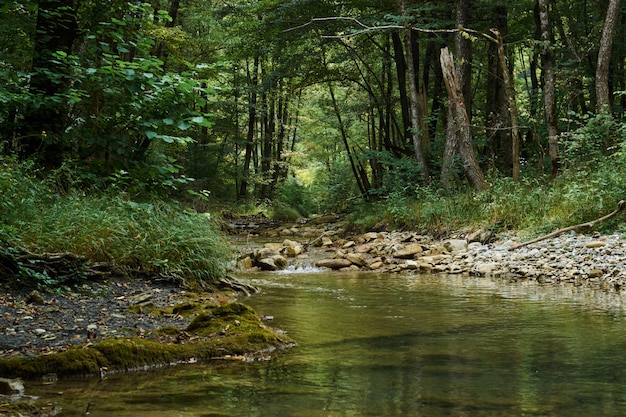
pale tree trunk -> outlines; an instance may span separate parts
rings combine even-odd
[[[476,160],[472,144],[470,124],[457,74],[452,55],[447,48],[442,48],[440,56],[441,65],[444,79],[449,98],[448,115],[446,134],[446,141],[443,160],[441,177],[442,185],[446,188],[450,188],[454,174],[453,165],[455,152],[459,154],[465,174],[472,186],[477,189],[484,189],[487,185],[483,174]]]
[[[519,138],[518,115],[514,89],[505,56],[503,40],[500,32],[496,29],[491,29],[491,32],[494,34],[498,49],[498,56],[500,67],[501,67],[509,113],[510,113],[512,145],[511,143],[512,167],[512,177],[515,182],[519,181],[520,170],[519,155]]]
[[[621,0],[610,0],[604,24],[598,55],[596,70],[596,108],[598,113],[602,112],[611,113],[609,89],[609,69],[613,38],[617,21]]]
[[[458,79],[461,90],[463,94],[464,101],[468,116],[471,121],[472,115],[471,109],[472,105],[471,83],[472,79],[472,41],[459,32],[455,34],[455,53],[460,63],[457,69]],[[456,11],[456,22],[457,28],[462,27],[470,27],[470,20],[471,0],[457,0]]]
[[[413,51],[410,30],[406,30],[404,33],[405,48],[406,52],[407,72],[409,84],[409,96],[410,106],[411,124],[412,128],[411,133],[411,137],[414,148],[415,156],[419,165],[421,166],[423,183],[427,181],[429,177],[429,173],[424,151],[422,147],[421,135],[424,133],[420,131],[421,123],[420,124],[419,108],[420,96],[419,98],[417,72],[414,63]]]
[[[544,80],[543,90],[544,94],[544,104],[546,116],[548,135],[549,154],[551,162],[551,173],[554,178],[558,173],[560,165],[557,118],[555,103],[555,74],[553,68],[553,60],[551,52],[551,34],[549,16],[548,12],[549,0],[538,0],[541,38],[542,44],[542,61],[543,67],[542,71]]]

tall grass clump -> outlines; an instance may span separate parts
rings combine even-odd
[[[555,181],[545,178],[524,178],[516,184],[509,178],[491,178],[489,189],[478,191],[467,188],[451,194],[434,187],[422,187],[416,190],[414,196],[391,194],[380,201],[361,205],[353,211],[352,222],[364,230],[384,221],[390,229],[412,230],[438,237],[462,230],[482,228],[497,232],[514,231],[528,236],[543,234],[561,228],[593,220],[614,210],[618,201],[626,197],[624,185],[619,179],[621,174],[603,171],[588,173],[574,172],[567,170]],[[607,229],[616,227],[615,223],[607,222],[596,227]],[[626,179],[626,171],[622,172]]]
[[[0,166],[0,239],[38,253],[71,253],[84,258],[90,263],[103,263],[110,266],[112,271],[130,276],[137,274],[171,277],[195,287],[211,287],[226,275],[230,254],[230,248],[209,215],[184,211],[178,207],[161,202],[133,202],[124,196],[98,193],[86,194],[74,189],[61,194],[44,181],[39,181],[28,167],[4,161]]]

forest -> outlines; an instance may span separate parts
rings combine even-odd
[[[524,230],[533,235],[591,219],[612,210],[625,193],[626,15],[619,0],[458,0],[454,1],[368,0],[239,0],[225,1],[171,0],[98,2],[91,0],[8,0],[0,6],[0,243],[0,255],[19,247],[46,252],[77,252],[91,260],[179,275],[181,263],[202,281],[222,274],[224,266],[204,265],[200,259],[222,257],[225,250],[215,237],[210,248],[203,239],[214,227],[212,215],[224,210],[240,213],[260,212],[281,220],[326,213],[346,213],[357,229],[408,228],[438,235],[477,225],[494,230]],[[30,269],[38,280],[51,280],[46,272]],[[161,255],[163,235],[167,229],[168,255]],[[606,227],[622,230],[615,220]],[[198,246],[186,251],[196,236]]]

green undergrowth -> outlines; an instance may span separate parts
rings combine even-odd
[[[199,315],[184,329],[163,329],[162,334],[171,335],[176,332],[185,336],[185,339],[173,339],[167,342],[135,337],[108,339],[91,346],[78,346],[59,353],[29,357],[17,357],[0,359],[0,374],[6,377],[32,379],[55,373],[57,377],[97,375],[103,371],[110,372],[136,370],[198,360],[199,361],[250,354],[274,348],[285,347],[293,343],[289,338],[263,325],[256,314],[250,307],[237,303],[231,303],[210,310]]]
[[[226,275],[227,265],[230,258],[230,248],[210,215],[187,210],[175,204],[156,200],[137,200],[123,193],[93,191],[88,193],[71,187],[63,188],[59,178],[40,179],[33,170],[24,165],[0,160],[0,247],[15,246],[36,253],[70,253],[85,259],[89,264],[106,264],[113,273],[130,275],[141,274],[149,276],[159,275],[173,277],[189,286],[204,287],[210,286]],[[22,268],[18,278],[27,281],[37,281],[45,286],[54,287],[64,284],[63,279]]]
[[[391,194],[379,201],[356,205],[348,218],[356,228],[363,230],[380,228],[413,230],[436,236],[444,236],[452,232],[474,228],[483,228],[498,232],[513,230],[526,235],[536,235],[596,219],[615,210],[619,201],[626,198],[626,184],[623,180],[626,175],[626,171],[615,167],[611,169],[589,170],[569,170],[553,181],[546,178],[523,178],[518,184],[509,178],[491,178],[489,188],[483,191],[467,189],[459,190],[453,194],[429,187],[417,188],[413,194],[401,193]],[[613,220],[598,224],[596,228],[600,230],[626,231],[624,218],[617,217]]]

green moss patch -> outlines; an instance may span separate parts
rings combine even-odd
[[[66,351],[53,354],[30,357],[17,357],[0,359],[0,374],[6,377],[31,379],[54,373],[58,376],[96,375],[103,371],[108,372],[132,370],[198,360],[206,360],[225,357],[229,355],[245,355],[273,348],[283,347],[293,343],[290,339],[263,325],[254,311],[250,307],[237,303],[232,303],[212,309],[208,312],[199,314],[184,330],[170,327],[162,329],[160,333],[167,342],[136,337],[108,339],[94,345],[73,347]]]

